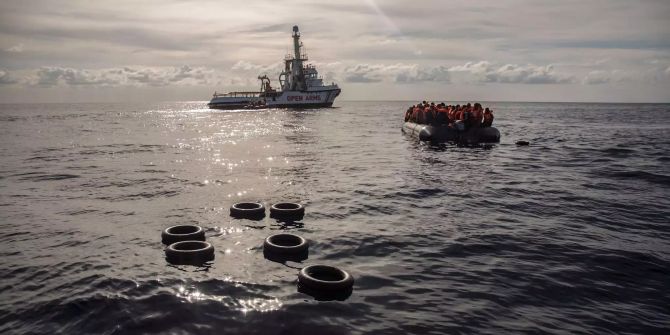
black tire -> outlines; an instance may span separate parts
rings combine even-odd
[[[272,235],[266,238],[263,247],[264,253],[270,253],[287,255],[288,254],[298,254],[305,253],[308,249],[309,246],[307,240],[297,235],[285,233],[279,234]]]
[[[303,205],[296,203],[292,203],[287,202],[283,203],[277,203],[272,205],[270,209],[270,215],[272,218],[283,219],[289,219],[298,220],[304,218],[305,209]]]
[[[169,227],[164,230],[161,235],[163,243],[167,245],[182,241],[205,241],[205,234],[203,228],[199,226],[195,225],[178,225]]]
[[[351,290],[354,283],[354,279],[350,274],[345,271],[335,267],[324,265],[311,265],[301,269],[298,275],[299,284],[316,291],[327,291],[331,292],[336,291],[342,291]]]
[[[215,256],[213,247],[210,243],[202,241],[181,241],[169,245],[165,250],[166,258],[169,263],[176,264],[187,264],[198,265],[213,260]]]
[[[241,203],[237,203],[233,204],[230,208],[230,216],[237,218],[261,218],[265,216],[265,208],[262,203],[248,202],[243,202]]]

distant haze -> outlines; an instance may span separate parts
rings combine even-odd
[[[550,1],[523,0],[403,1],[396,0],[280,1],[167,1],[149,0],[115,1],[5,0],[0,3],[0,102],[71,102],[167,100],[208,100],[214,91],[257,90],[259,86],[256,76],[267,73],[275,82],[291,42],[291,27],[298,24],[310,60],[327,82],[334,81],[342,87],[342,100],[421,100],[670,102],[670,0],[572,0]]]

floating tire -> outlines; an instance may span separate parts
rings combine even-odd
[[[182,241],[205,241],[205,234],[203,228],[199,226],[195,225],[178,225],[169,227],[164,230],[161,235],[163,243],[167,245]]]
[[[285,233],[272,235],[266,238],[263,247],[264,253],[269,253],[285,255],[305,253],[308,249],[308,243],[306,239],[297,235]]]
[[[277,203],[272,205],[270,209],[270,217],[278,219],[287,219],[298,220],[304,218],[305,209],[303,205],[296,203],[292,203],[286,202],[284,203]]]
[[[312,265],[302,268],[298,275],[299,284],[313,291],[325,291],[329,292],[346,291],[352,290],[354,282],[354,278],[350,274],[345,271],[335,267],[324,265]]]
[[[237,218],[250,218],[254,219],[261,218],[265,216],[265,208],[262,203],[250,202],[234,203],[230,208],[230,216]]]
[[[169,245],[165,250],[166,258],[169,263],[176,264],[187,264],[198,265],[213,260],[215,256],[213,247],[210,243],[202,241],[181,241]]]

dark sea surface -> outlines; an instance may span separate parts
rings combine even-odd
[[[232,111],[208,110],[205,102],[140,104],[0,104],[0,334],[126,334],[149,333],[200,334],[615,334],[670,334],[670,104],[485,103],[494,109],[503,141],[489,148],[421,144],[401,134],[401,117],[409,102],[338,102],[336,108],[304,111],[286,110]],[[160,230],[175,224],[201,224],[217,255],[209,267],[173,266],[165,262]],[[353,293],[345,300],[321,301],[296,290],[297,273],[302,266],[320,263],[335,265],[350,272],[356,279]],[[269,218],[259,221],[231,219],[228,208],[235,202],[259,200],[267,206],[279,201],[297,201],[306,205],[305,219],[288,226]],[[261,244],[268,235],[282,231],[296,233],[311,241],[308,260],[282,263],[265,260]],[[515,146],[515,140],[530,140],[529,147]]]

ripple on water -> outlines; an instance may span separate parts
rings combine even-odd
[[[420,144],[401,134],[398,117],[409,102],[342,102],[339,108],[310,111],[273,110],[224,112],[207,110],[201,102],[151,104],[57,104],[0,106],[0,136],[6,145],[1,148],[0,181],[0,333],[132,333],[333,334],[556,333],[664,333],[670,326],[668,272],[670,265],[670,200],[667,150],[670,136],[670,116],[665,105],[492,103],[503,142],[489,147]],[[159,231],[177,224],[200,224],[216,250],[216,260],[202,267],[167,265]],[[297,272],[302,266],[321,263],[342,267],[357,279],[352,295],[328,300],[297,290]],[[267,218],[255,221],[231,219],[227,213],[231,203],[261,200],[266,206],[281,201],[299,201],[307,206],[306,218],[293,224]],[[262,242],[269,234],[284,230],[298,234],[310,240],[309,258],[300,262],[270,262],[263,257]],[[532,141],[528,148],[513,145],[519,138]],[[628,123],[628,115],[640,116],[637,124]]]

